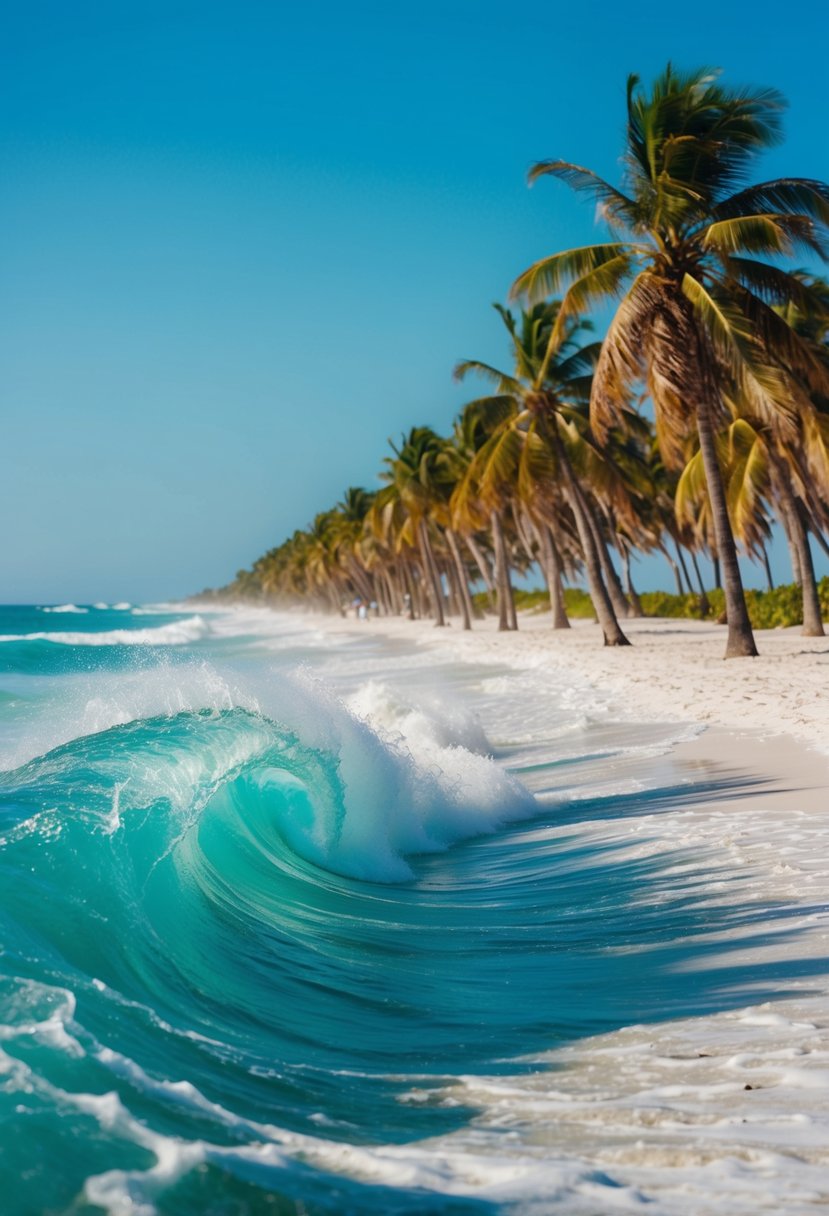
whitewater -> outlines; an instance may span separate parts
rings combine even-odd
[[[792,795],[784,817],[682,751],[699,727],[635,718],[578,672],[504,662],[367,622],[328,627],[324,620],[264,611],[97,604],[0,608],[0,1181],[3,1212],[186,1216],[204,1213],[513,1213],[594,1216],[644,1210],[664,1216],[816,1212],[829,1204],[829,860],[825,851],[829,818]]]

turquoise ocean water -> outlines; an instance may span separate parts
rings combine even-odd
[[[577,1143],[555,1144],[555,1119],[542,1144],[504,1096],[557,1074],[549,1053],[658,1019],[708,1016],[740,1005],[750,981],[754,1001],[773,995],[791,975],[724,973],[722,934],[756,935],[761,909],[722,862],[687,844],[662,852],[646,847],[661,815],[682,813],[718,783],[672,769],[669,728],[617,724],[578,682],[455,661],[406,641],[377,637],[369,624],[332,637],[300,620],[265,615],[67,605],[0,609],[0,1190],[3,1213],[358,1213],[607,1211],[640,1203],[630,1184],[594,1167]]]

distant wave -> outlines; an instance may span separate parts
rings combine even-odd
[[[49,606],[41,607],[40,610],[46,613],[64,613],[85,614],[89,611],[88,608],[75,605],[71,603],[57,606]]]
[[[98,632],[38,632],[16,635],[0,635],[0,642],[17,642],[44,641],[62,645],[95,647],[100,646],[163,646],[182,645],[201,639],[210,633],[209,625],[198,615],[185,620],[154,628],[127,630],[123,629]]]

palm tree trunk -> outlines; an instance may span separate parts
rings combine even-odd
[[[331,581],[326,582],[326,589],[332,609],[332,611],[344,617],[345,615],[335,584]]]
[[[403,597],[400,590],[395,571],[390,567],[384,569],[392,615],[400,615],[403,608]]]
[[[384,560],[379,569],[379,576],[378,580],[384,589],[385,605],[385,611],[388,616],[393,616],[398,614],[398,607],[396,603],[392,581],[387,567]]]
[[[820,523],[816,519],[813,512],[809,512],[807,531],[811,532],[819,546],[827,557],[829,557],[829,546],[821,530]]]
[[[680,568],[682,572],[689,595],[692,591],[692,584],[679,541],[674,537],[674,544]]]
[[[509,564],[507,564],[507,577],[508,595],[507,602],[509,626],[512,631],[518,631],[517,613],[515,603],[514,589],[511,582],[511,577]]]
[[[802,578],[801,582],[803,603],[803,618],[802,636],[824,636],[825,632],[823,624],[813,560],[806,525],[798,503],[796,503],[794,512],[798,525],[795,532],[795,540],[798,547],[798,553]]]
[[[499,622],[498,626],[499,632],[517,629],[506,545],[499,512],[493,508],[490,515],[493,538],[493,545],[496,558],[496,585]]]
[[[408,611],[408,618],[412,621],[416,619],[416,611],[415,582],[412,569],[408,562],[404,562],[403,567],[403,580],[406,587],[409,600]]]
[[[696,405],[697,426],[711,510],[717,552],[724,574],[727,626],[728,630],[725,657],[755,657],[757,653],[747,609],[734,539],[729,518],[721,470],[717,453],[710,402],[703,393]]]
[[[424,569],[428,579],[433,601],[436,627],[444,627],[446,623],[445,619],[443,590],[425,518],[421,517],[418,523],[418,535]]]
[[[425,577],[421,566],[418,562],[413,562],[412,569],[412,578],[416,596],[416,615],[417,619],[423,619],[429,615],[429,605],[425,587]]]
[[[370,575],[364,570],[353,556],[349,556],[347,560],[348,571],[357,592],[367,605],[375,598],[374,589],[371,580]]]
[[[673,573],[677,591],[677,595],[682,596],[684,592],[679,566],[672,556],[664,543],[660,541],[657,546],[659,550],[665,558]]]
[[[454,566],[443,561],[437,563],[438,572],[442,586],[446,587],[445,602],[445,610],[447,618],[450,619],[454,616],[460,615],[459,611],[457,591],[456,591]]]
[[[617,617],[631,617],[631,607],[626,598],[622,586],[612,562],[595,510],[586,495],[583,495],[585,507],[593,533],[607,589]]]
[[[700,612],[701,618],[705,618],[708,614],[710,610],[710,605],[704,585],[695,551],[689,548],[689,550],[699,589],[700,597]]]
[[[644,611],[638,594],[632,582],[631,567],[631,555],[629,547],[624,544],[620,546],[620,551],[622,559],[625,588],[631,606],[633,610],[633,615],[640,618],[644,616]]]
[[[549,592],[553,629],[570,629],[570,625],[564,602],[562,582],[562,566],[559,552],[550,528],[543,521],[537,525],[531,520],[531,524],[538,540],[541,566]]]
[[[446,530],[446,536],[449,549],[455,568],[459,589],[464,630],[470,630],[472,626],[472,619],[474,612],[468,583],[467,574],[461,555],[457,535],[449,526]]]
[[[517,504],[513,503],[511,512],[518,538],[527,558],[530,563],[536,563],[538,556],[533,544],[533,537],[524,524],[524,517],[523,512],[519,510]]]
[[[587,495],[583,495],[594,539],[605,582],[616,617],[631,617],[631,607],[627,600],[614,564],[611,560],[607,542],[604,538],[590,500]]]
[[[494,582],[491,569],[485,555],[472,535],[466,535],[464,538],[467,546],[479,570],[487,592],[492,610],[496,611],[496,598]]]
[[[387,594],[387,590],[384,579],[380,576],[379,572],[375,572],[376,601],[381,615],[386,616],[390,615]]]
[[[781,467],[776,458],[772,457],[772,476],[778,499],[788,519],[791,538],[796,553],[802,593],[803,615],[802,636],[825,636],[812,555],[804,516],[805,512],[791,488],[785,467]]]
[[[802,585],[802,575],[800,566],[799,550],[794,538],[794,529],[791,517],[791,511],[788,503],[784,500],[782,488],[779,484],[777,478],[773,478],[777,492],[778,506],[778,511],[788,546],[793,577],[793,581],[798,585]]]
[[[582,549],[590,594],[598,622],[603,631],[604,645],[631,645],[622,631],[614,612],[613,606],[603,580],[601,563],[581,490],[559,435],[554,421],[550,430],[560,469],[563,473],[571,508],[573,512]]]
[[[761,554],[767,581],[767,588],[771,593],[775,588],[769,558],[766,546],[761,542],[760,544]]]

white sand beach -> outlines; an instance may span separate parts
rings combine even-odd
[[[491,660],[548,671],[552,680],[559,670],[575,671],[595,686],[598,695],[618,715],[646,721],[681,721],[777,736],[784,733],[829,756],[829,638],[803,638],[798,628],[757,632],[759,658],[724,661],[726,626],[689,620],[646,618],[624,621],[624,628],[633,645],[626,648],[603,647],[600,630],[593,622],[573,621],[570,631],[552,631],[547,614],[521,614],[519,632],[498,633],[492,616],[476,623],[473,630],[465,633],[454,624],[437,630],[430,621],[375,619],[365,624],[324,617],[326,630],[365,628],[408,637],[417,636],[426,647],[450,647],[458,658],[484,662]]]

